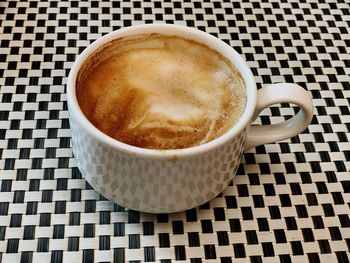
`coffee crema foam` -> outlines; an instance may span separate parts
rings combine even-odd
[[[127,144],[144,148],[161,150],[166,149],[179,149],[191,147],[203,144],[215,139],[230,129],[238,120],[244,111],[246,100],[244,82],[237,69],[217,52],[199,43],[179,37],[159,34],[149,34],[115,40],[102,48],[85,63],[79,73],[77,81],[77,96],[79,104],[84,114],[94,126],[109,136]]]

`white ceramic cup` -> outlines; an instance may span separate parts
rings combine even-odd
[[[72,137],[73,152],[77,161],[77,165],[85,179],[99,192],[107,198],[125,207],[141,211],[158,213],[182,211],[198,206],[213,198],[224,190],[235,175],[244,151],[261,144],[270,143],[292,137],[305,130],[313,117],[313,104],[308,92],[296,84],[274,84],[263,88],[258,91],[252,74],[247,64],[235,50],[224,42],[209,34],[195,29],[176,25],[156,24],[127,27],[108,34],[94,42],[84,50],[74,63],[70,72],[67,85],[67,98]],[[239,121],[228,131],[216,139],[202,145],[184,149],[166,150],[153,150],[136,147],[120,142],[106,135],[92,125],[84,115],[79,106],[76,95],[76,84],[78,73],[87,58],[107,43],[118,38],[149,33],[160,33],[168,35],[174,35],[199,42],[219,52],[225,57],[240,71],[245,83],[247,102],[244,112]],[[250,125],[263,109],[271,105],[283,102],[297,104],[301,110],[289,120],[273,125]]]

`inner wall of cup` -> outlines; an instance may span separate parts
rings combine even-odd
[[[104,60],[111,56],[116,49],[117,48],[113,45],[116,40],[112,40],[114,41],[108,42],[100,47],[86,58],[83,62],[81,66],[77,75],[76,82],[76,86],[75,95],[78,96],[81,88],[80,83],[84,82],[87,75],[90,72]]]

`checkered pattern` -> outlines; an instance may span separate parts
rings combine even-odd
[[[173,261],[200,262],[349,262],[350,232],[349,206],[350,198],[350,117],[349,102],[350,94],[350,8],[348,0],[258,1],[168,1],[164,0],[96,1],[27,1],[12,0],[0,2],[0,256],[1,262],[169,262]],[[154,22],[176,23],[205,30],[230,44],[246,59],[254,74],[259,87],[266,84],[285,81],[300,84],[312,94],[315,107],[315,116],[307,131],[289,140],[258,147],[245,153],[237,175],[227,189],[219,196],[198,208],[181,213],[152,215],[128,210],[101,197],[81,176],[72,155],[65,89],[68,72],[77,55],[92,41],[113,30],[130,25]],[[256,123],[275,123],[290,117],[298,110],[291,105],[283,104],[266,109]]]

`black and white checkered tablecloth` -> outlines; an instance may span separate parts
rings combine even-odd
[[[99,1],[51,0],[39,1],[1,0],[0,5],[0,256],[1,262],[173,262],[349,262],[350,236],[350,142],[350,54],[350,0],[279,0],[221,1],[157,0]],[[77,55],[94,40],[111,31],[130,25],[156,22],[173,23],[195,27],[210,33],[229,43],[246,59],[254,74],[259,87],[275,82],[296,82],[309,91],[315,104],[315,115],[311,124],[305,132],[289,140],[258,147],[245,153],[238,173],[226,191],[210,202],[196,209],[181,213],[155,215],[129,211],[103,198],[86,183],[77,168],[72,155],[65,89],[68,73]],[[286,103],[265,110],[257,122],[265,124],[278,122],[290,117],[297,109]]]

